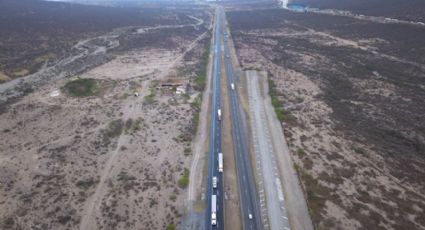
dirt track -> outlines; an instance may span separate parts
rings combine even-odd
[[[192,89],[188,93],[189,97],[176,95],[172,89],[154,87],[151,83],[161,79],[176,78],[186,83],[195,75],[204,51],[207,33],[201,29],[194,29],[192,33],[180,35],[176,33],[170,35],[176,46],[159,48],[143,46],[126,51],[120,50],[113,59],[79,74],[77,77],[94,79],[97,85],[95,95],[81,98],[70,96],[63,87],[69,79],[60,78],[38,85],[18,102],[10,104],[0,115],[1,132],[0,183],[8,186],[0,188],[0,199],[2,207],[0,228],[6,229],[38,227],[44,229],[95,229],[102,228],[125,229],[163,229],[172,224],[179,226],[186,195],[184,186],[178,184],[189,165],[191,157],[186,150],[190,144],[193,111],[191,103],[198,93]],[[76,59],[60,62],[64,65],[78,65],[82,60]],[[25,191],[25,196],[17,197],[18,191]],[[31,206],[30,210],[22,208],[24,203]],[[153,93],[151,101],[145,98]],[[140,97],[132,96],[137,91]],[[105,55],[103,51],[94,55]],[[80,46],[86,47],[90,42]]]

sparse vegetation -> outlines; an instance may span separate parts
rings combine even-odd
[[[178,181],[178,183],[179,187],[184,188],[186,188],[188,186],[189,182],[189,173],[190,173],[188,169],[186,168],[185,167],[184,172],[183,174]]]
[[[208,61],[209,59],[210,49],[209,42],[204,51],[203,56],[201,60],[200,67],[197,73],[197,75],[194,81],[195,83],[195,84],[194,88],[199,91],[204,91],[206,85],[207,77],[207,69],[206,71]]]
[[[275,88],[276,87],[273,81],[269,77],[268,81],[269,89],[269,94],[271,98],[271,101],[278,119],[278,120],[282,122],[286,122],[291,124],[295,124],[296,122],[296,118],[288,111],[283,108],[283,104],[281,100],[280,101],[279,96]]]
[[[424,108],[420,103],[425,98],[422,90],[424,70],[419,68],[425,61],[422,50],[416,47],[423,47],[424,40],[416,39],[425,35],[423,28],[400,24],[380,23],[348,17],[316,14],[302,14],[271,9],[269,10],[234,11],[227,14],[233,29],[232,33],[241,65],[247,69],[262,67],[268,73],[271,99],[278,119],[282,121],[286,139],[297,163],[295,167],[302,182],[313,222],[317,229],[344,229],[349,225],[364,229],[397,229],[401,228],[418,229],[425,225],[403,216],[419,216],[424,219],[424,215],[405,207],[407,203],[415,203],[424,208],[423,180],[412,179],[424,174],[419,168],[425,168],[422,157],[424,150],[423,119],[418,119],[417,114],[424,114]],[[373,7],[366,1],[356,3],[368,10],[386,12],[400,10],[396,7]],[[340,1],[330,0],[326,4],[342,6],[348,4]],[[400,201],[400,192],[406,194]]]
[[[167,224],[166,230],[175,230],[176,228],[175,224],[169,224],[168,226]]]
[[[192,151],[190,147],[186,147],[184,150],[184,155],[187,156],[191,154],[192,152]]]
[[[114,120],[109,123],[106,129],[104,129],[101,131],[103,139],[103,143],[107,145],[112,141],[110,140],[121,135],[122,132],[124,127],[124,123],[122,119],[116,119],[118,120]]]
[[[151,88],[150,89],[150,93],[146,96],[144,98],[145,103],[150,104],[154,103],[155,101],[155,95],[156,97],[155,89]]]
[[[302,158],[306,156],[306,155],[305,151],[301,148],[298,148],[297,153],[300,158]]]
[[[177,197],[175,194],[171,194],[173,195],[170,195],[169,199],[174,202],[176,201]]]
[[[193,114],[191,128],[191,132],[194,136],[196,134],[199,123],[199,117],[201,109],[202,97],[202,93],[200,93],[193,101],[191,104],[191,106],[193,110]]]
[[[125,133],[128,134],[132,134],[137,131],[139,131],[141,127],[140,127],[142,120],[142,118],[138,118],[135,120],[134,120],[130,118],[126,121],[125,126]]]
[[[204,73],[199,73],[195,79],[194,81],[195,83],[195,87],[193,87],[197,90],[202,91],[205,89],[206,83],[207,77],[206,79],[206,74]]]
[[[209,24],[210,14],[203,9],[167,9],[152,7],[139,9],[75,5],[63,3],[24,1],[0,1],[0,15],[6,17],[0,23],[4,26],[0,35],[0,62],[1,66],[0,81],[7,81],[37,71],[37,66],[31,67],[33,61],[41,65],[45,64],[48,69],[34,75],[30,83],[17,81],[17,91],[25,91],[31,100],[11,100],[4,104],[2,93],[0,105],[1,158],[7,153],[30,151],[37,155],[37,161],[41,168],[30,167],[34,158],[19,157],[0,164],[1,191],[8,200],[1,204],[1,229],[74,229],[85,223],[84,229],[136,229],[139,225],[149,229],[165,229],[169,223],[172,230],[177,227],[184,212],[179,209],[184,201],[178,181],[182,175],[181,186],[187,186],[188,177],[183,177],[185,167],[189,168],[191,158],[183,156],[186,147],[190,146],[193,110],[188,103],[181,103],[182,99],[192,101],[193,88],[188,88],[188,94],[178,97],[168,92],[160,91],[152,84],[152,89],[146,88],[147,81],[155,82],[161,76],[171,76],[180,71],[185,73],[176,77],[184,81],[194,80],[202,53],[203,46],[210,38],[201,36],[206,30],[205,25]],[[83,79],[95,78],[96,87],[92,87],[90,80],[79,80],[66,85],[74,88],[69,91],[64,85],[76,75]],[[184,59],[172,62],[188,52],[194,56],[187,63]],[[139,28],[159,25],[158,29],[138,33]],[[181,144],[169,140],[183,133]],[[2,7],[8,4],[26,6],[11,9]],[[44,56],[45,51],[51,52],[57,56]],[[89,14],[90,25],[79,22],[86,21]],[[76,14],[78,18],[75,23],[71,20]],[[175,105],[167,104],[171,100],[176,100]],[[77,89],[76,98],[70,93]],[[107,51],[93,54],[97,49]],[[10,88],[9,93],[14,93],[16,88]],[[46,6],[34,9],[37,4]],[[189,26],[204,21],[199,26]],[[27,19],[35,19],[29,25]],[[132,95],[137,92],[144,96]]]
[[[86,190],[99,182],[98,180],[92,177],[90,178],[89,178],[85,180],[81,180],[77,181],[76,186],[85,190]]]

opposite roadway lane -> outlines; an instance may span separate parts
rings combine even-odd
[[[238,86],[233,69],[228,41],[227,31],[224,40],[225,65],[228,82],[227,87],[228,93],[230,100],[234,149],[236,156],[235,160],[237,169],[241,208],[242,222],[244,229],[255,229],[259,230],[263,229],[258,202],[257,201],[257,195],[256,186],[253,173],[251,161],[251,157],[247,141],[248,137],[243,121],[244,117],[242,115],[243,111],[240,105],[237,90]],[[221,16],[220,20],[223,25],[225,20],[224,14],[220,14]],[[231,84],[235,85],[234,89],[232,89]],[[248,217],[252,214],[252,218]]]

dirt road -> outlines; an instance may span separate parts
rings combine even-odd
[[[248,71],[247,75],[248,81],[248,86],[251,114],[251,125],[255,151],[260,157],[258,158],[257,169],[263,181],[260,186],[264,185],[265,194],[267,207],[267,211],[270,224],[270,229],[313,229],[304,196],[294,169],[291,157],[283,135],[280,123],[275,115],[270,99],[268,95],[267,78],[265,74],[259,78],[257,71]]]
[[[100,201],[106,191],[107,181],[106,181],[114,167],[118,154],[120,151],[122,142],[126,137],[123,133],[119,137],[116,147],[111,154],[108,160],[100,177],[100,181],[93,195],[90,200],[86,205],[82,219],[80,223],[80,230],[89,229],[95,229],[94,216],[93,216],[97,209]],[[126,120],[130,118],[137,118],[137,111],[140,111],[141,107],[143,104],[143,98],[149,93],[148,88],[151,81],[148,80],[143,82],[143,90],[136,99],[131,101],[127,104],[123,106],[123,112],[122,119]],[[181,61],[185,54],[195,47],[198,42],[207,34],[203,33],[187,46],[185,50],[172,62],[157,75],[156,79],[162,79]]]

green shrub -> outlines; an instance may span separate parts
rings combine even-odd
[[[177,196],[175,194],[171,194],[173,195],[170,195],[169,199],[174,202],[176,200]]]
[[[268,80],[269,84],[269,94],[271,98],[271,102],[273,106],[277,117],[279,121],[284,122],[286,122],[290,124],[296,124],[297,122],[296,117],[293,116],[289,111],[285,110],[282,106],[282,101],[278,98],[278,94],[275,89],[276,86],[274,82],[270,79]]]
[[[194,88],[199,91],[203,91],[205,89],[206,85],[206,79],[207,81],[206,75],[205,73],[202,73],[198,74],[194,81],[195,83],[195,84]]]
[[[94,95],[97,91],[97,84],[96,80],[92,79],[84,79],[78,78],[78,79],[67,82],[64,87],[70,95],[77,97],[85,97]]]
[[[99,181],[93,178],[91,178],[84,180],[80,180],[76,182],[76,186],[80,188],[85,190],[89,188],[93,185],[99,182]]]
[[[306,154],[304,150],[300,148],[298,148],[297,152],[300,158],[304,158],[302,157],[306,156]]]
[[[168,226],[167,224],[166,230],[175,230],[176,228],[175,224],[169,224]]]
[[[184,154],[185,156],[190,155],[192,151],[190,147],[188,147],[184,149]]]
[[[110,139],[120,136],[123,130],[124,124],[125,123],[121,120],[123,119],[112,120],[108,125],[107,128],[102,130],[101,132],[103,137],[103,142],[107,144],[111,143],[110,142]]]
[[[189,182],[189,171],[186,167],[183,174],[178,181],[178,183],[179,187],[184,188],[186,188],[188,186]]]
[[[144,97],[144,99],[147,104],[151,104],[155,102],[155,98],[156,94],[154,89],[151,88],[150,90],[150,94]]]

